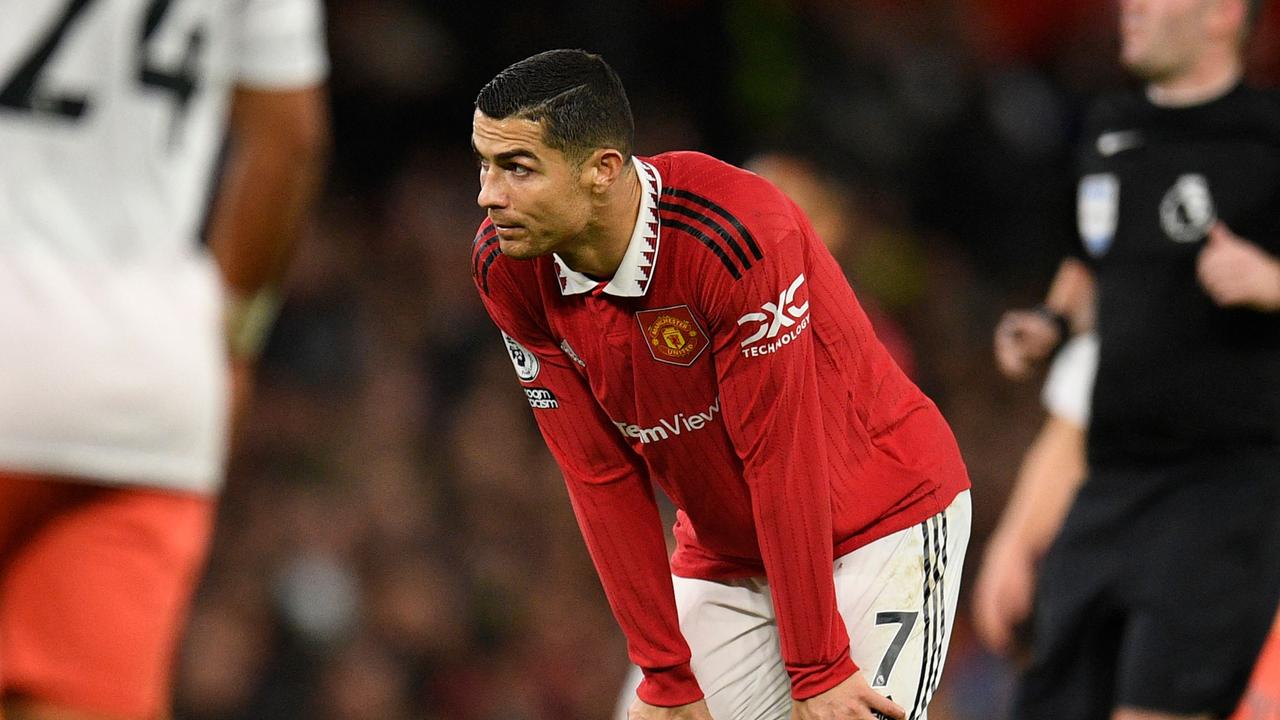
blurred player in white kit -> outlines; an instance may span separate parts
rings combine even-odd
[[[171,658],[206,553],[228,442],[232,372],[239,398],[274,311],[275,291],[289,248],[319,184],[329,134],[323,85],[328,71],[322,8],[317,0],[0,0],[0,695],[7,720],[153,720],[167,715]],[[223,180],[213,193],[209,185],[224,138],[228,140]],[[216,197],[204,246],[199,238],[209,197]]]

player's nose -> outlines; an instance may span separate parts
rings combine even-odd
[[[507,206],[506,194],[500,180],[496,177],[492,170],[481,173],[480,190],[477,199],[478,205],[486,210],[505,207]]]

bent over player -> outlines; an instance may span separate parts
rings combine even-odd
[[[270,288],[316,186],[328,133],[321,83],[327,70],[321,9],[315,0],[0,0],[0,351],[0,697],[7,720],[154,720],[166,716],[172,652],[205,554],[226,451],[229,355],[243,378],[270,315]],[[226,134],[225,174],[207,233],[211,254],[198,240],[212,169]]]
[[[924,718],[945,657],[970,525],[968,481],[954,438],[934,404],[903,375],[874,336],[842,272],[796,206],[760,177],[691,151],[635,158],[631,110],[620,80],[599,56],[560,49],[534,56],[505,69],[478,94],[471,138],[480,163],[480,204],[488,213],[475,238],[472,271],[484,305],[501,332],[538,424],[565,477],[574,511],[617,621],[627,636],[630,658],[645,674],[630,713],[633,719],[739,720]],[[651,481],[661,486],[678,507],[675,554],[669,563]]]

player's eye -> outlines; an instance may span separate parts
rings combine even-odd
[[[525,166],[517,164],[510,165],[509,171],[514,175],[518,177],[522,177],[526,176],[530,173],[530,169]]]

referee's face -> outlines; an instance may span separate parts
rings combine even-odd
[[[539,123],[517,118],[493,119],[476,110],[473,117],[472,145],[479,161],[480,190],[477,200],[497,229],[500,249],[505,254],[517,259],[530,259],[565,249],[577,238],[582,236],[592,217],[591,194],[582,177],[581,169],[560,151],[547,146],[543,140],[543,126]]]
[[[1194,71],[1209,37],[1207,24],[1214,4],[1222,0],[1121,0],[1120,32],[1122,62],[1133,74],[1146,82],[1162,82],[1177,79]]]

